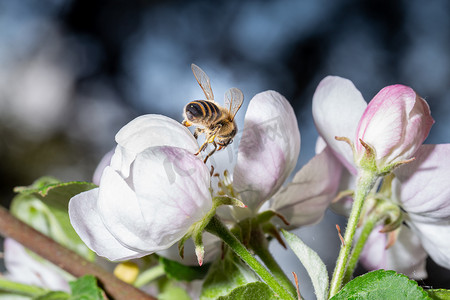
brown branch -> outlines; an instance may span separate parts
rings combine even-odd
[[[110,298],[118,300],[130,300],[134,299],[145,300],[155,300],[157,299],[128,284],[115,277],[114,275],[95,264],[86,260],[74,252],[60,245],[50,238],[42,234],[13,216],[4,208],[0,206],[0,234],[6,237],[10,237],[37,254],[53,263],[66,271],[76,277],[80,277],[89,274],[97,277],[101,285]]]

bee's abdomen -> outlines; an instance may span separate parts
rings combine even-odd
[[[185,108],[185,113],[188,120],[194,123],[212,122],[220,118],[221,112],[217,105],[211,101],[201,100],[196,100],[198,101],[193,101],[187,104]]]

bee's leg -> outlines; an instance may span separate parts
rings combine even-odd
[[[223,126],[219,125],[216,127],[215,127],[213,131],[207,135],[205,141],[197,153],[194,154],[197,155],[204,150],[205,150],[208,144],[209,143],[213,143],[213,144],[215,148],[212,153],[214,153],[217,146],[214,141],[217,133],[220,129]],[[207,158],[209,158],[210,154],[205,160],[206,163]],[[206,130],[202,129],[202,133],[203,132]]]
[[[213,165],[211,165],[210,177],[211,176],[212,177],[214,173],[214,169],[215,169]]]
[[[193,134],[195,139],[197,139],[199,134],[205,133],[203,132],[206,131],[202,128],[197,127],[194,132],[194,134]]]
[[[200,148],[194,155],[197,155],[201,152],[206,149],[208,142],[208,140],[206,140],[202,145]]]
[[[212,143],[214,147],[214,149],[208,154],[204,160],[204,162],[205,164],[208,159],[210,157],[215,153],[217,149],[217,145],[215,141],[212,142]]]

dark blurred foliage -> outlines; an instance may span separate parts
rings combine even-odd
[[[146,113],[163,113],[181,121],[182,106],[195,95],[202,96],[190,72],[190,63],[194,62],[206,70],[212,79],[213,88],[220,93],[232,85],[243,89],[247,102],[254,94],[267,89],[278,90],[290,100],[297,114],[302,135],[302,150],[298,168],[313,156],[316,134],[311,115],[311,100],[316,86],[323,77],[330,74],[350,78],[368,101],[385,85],[400,83],[412,86],[429,102],[436,122],[427,142],[442,143],[450,141],[449,125],[450,101],[450,2],[445,0],[424,2],[419,0],[387,1],[324,0],[294,1],[117,1],[79,1],[73,0],[21,1],[7,0],[0,3],[0,174],[3,179],[0,188],[2,202],[7,205],[13,194],[13,186],[29,184],[41,175],[53,175],[65,180],[90,180],[96,164],[104,154],[114,146],[114,133],[134,117]],[[450,288],[450,273],[430,262],[430,279],[420,283],[429,286]],[[327,261],[334,261],[338,251],[323,248],[318,252]],[[335,216],[334,222],[343,222]]]

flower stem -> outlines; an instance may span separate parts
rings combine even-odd
[[[367,195],[374,185],[377,178],[376,174],[369,172],[360,169],[360,173],[358,177],[357,184],[354,197],[354,201],[348,222],[344,237],[344,242],[341,247],[332,279],[330,285],[330,298],[336,294],[341,288],[342,283],[348,260],[355,232],[359,219],[364,201]]]
[[[343,286],[352,279],[353,274],[361,253],[366,243],[368,238],[373,230],[377,224],[378,219],[374,217],[367,219],[362,229],[361,234],[354,248],[353,248],[343,280]]]
[[[229,230],[216,216],[212,218],[210,223],[206,226],[206,230],[211,233],[221,238],[239,257],[250,266],[281,299],[295,299],[276,279],[245,247]]]
[[[0,290],[3,292],[12,293],[25,296],[34,297],[32,298],[37,297],[46,293],[48,290],[38,287],[11,281],[3,278],[0,278]]]
[[[250,246],[258,257],[260,258],[273,275],[288,291],[292,293],[292,296],[297,297],[297,291],[294,285],[286,275],[279,265],[270,252],[268,248],[268,242],[259,226],[252,230],[250,242]]]
[[[133,285],[139,288],[145,285],[162,276],[165,275],[165,271],[163,265],[159,264],[141,273],[137,278]]]

